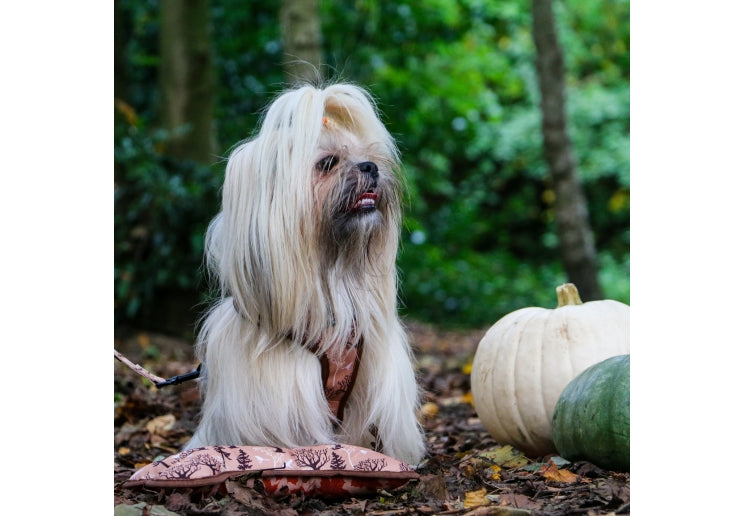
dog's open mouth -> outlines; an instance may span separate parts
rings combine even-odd
[[[367,211],[376,209],[376,202],[378,198],[378,194],[371,192],[366,192],[359,197],[356,201],[352,207],[352,210],[356,210]]]

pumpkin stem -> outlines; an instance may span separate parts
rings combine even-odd
[[[576,287],[573,283],[567,283],[556,287],[556,291],[558,300],[558,307],[561,307],[569,305],[579,305],[583,304]]]

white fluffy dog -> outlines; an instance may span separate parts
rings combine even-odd
[[[265,445],[291,448],[337,442],[374,448],[413,465],[419,463],[426,450],[417,417],[419,398],[411,352],[397,313],[397,278],[395,262],[399,237],[401,185],[397,173],[399,163],[395,143],[377,116],[375,105],[365,90],[343,83],[320,89],[306,85],[284,93],[269,106],[257,136],[235,148],[228,160],[220,214],[212,221],[207,233],[208,266],[220,281],[221,297],[205,317],[195,349],[203,367],[201,421],[187,448],[209,445]]]

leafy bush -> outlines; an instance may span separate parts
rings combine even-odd
[[[425,241],[425,236],[421,231],[405,232],[398,264],[402,272],[402,314],[415,319],[434,322],[446,327],[488,327],[508,313],[524,307],[533,306],[552,308],[556,306],[555,288],[568,280],[560,264],[555,260],[544,263],[536,260],[529,262],[516,259],[512,254],[504,251],[476,252],[469,248],[454,249],[431,244]],[[629,304],[629,259],[627,255],[618,261],[608,252],[599,254],[600,282],[607,299],[614,299]]]
[[[171,289],[195,292],[200,285],[204,234],[207,224],[219,207],[218,190],[223,177],[215,168],[197,165],[192,162],[171,160],[160,152],[168,135],[164,130],[150,130],[135,117],[131,108],[120,103],[117,108],[115,129],[114,252],[115,309],[117,321],[130,320],[144,312],[149,313],[156,309],[156,293],[160,290]]]

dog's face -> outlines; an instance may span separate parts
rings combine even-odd
[[[354,246],[369,243],[371,235],[388,224],[388,219],[397,208],[399,184],[393,172],[394,158],[385,152],[385,147],[378,142],[364,140],[359,135],[340,127],[332,118],[324,117],[318,153],[313,165],[315,190],[314,195],[321,239],[329,251],[343,249],[350,251]]]

